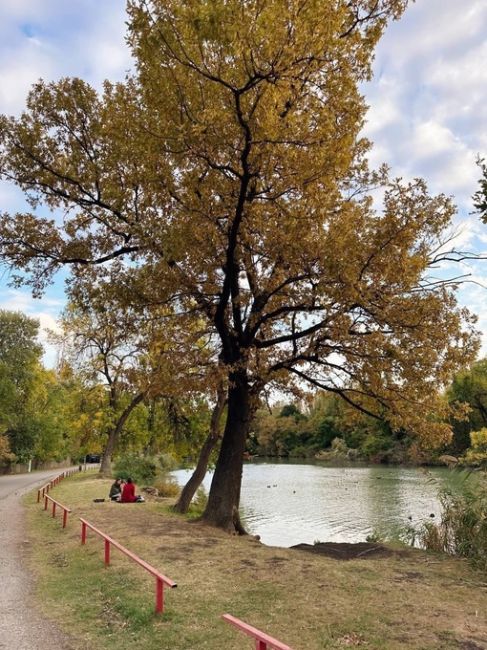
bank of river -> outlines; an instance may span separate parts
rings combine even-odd
[[[241,513],[247,529],[254,534],[260,535],[262,542],[270,545],[288,547],[302,542],[311,543],[316,541],[353,542],[365,541],[366,537],[376,531],[389,530],[407,525],[416,525],[422,521],[438,518],[440,511],[438,496],[439,489],[449,484],[452,476],[450,470],[443,468],[432,469],[379,466],[354,466],[340,467],[314,463],[270,462],[247,462],[244,467],[241,501]],[[179,470],[173,473],[180,484],[184,484],[190,474],[190,470]],[[209,490],[212,473],[205,478],[204,489]]]

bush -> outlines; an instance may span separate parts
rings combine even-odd
[[[154,483],[154,487],[158,490],[159,496],[164,497],[174,497],[179,496],[180,488],[175,479],[171,476],[167,474],[160,474]]]
[[[189,511],[189,515],[193,517],[198,517],[202,515],[206,507],[208,499],[208,496],[203,486],[198,488],[198,489],[190,505]]]
[[[480,568],[487,571],[487,473],[480,474],[470,474],[464,486],[461,494],[454,494],[449,491],[443,491],[440,496],[442,507],[441,521],[437,524],[431,523],[424,524],[420,534],[420,542],[425,548],[467,558]]]
[[[130,477],[137,483],[153,484],[156,474],[156,465],[153,460],[133,454],[128,454],[118,458],[114,465],[114,472],[116,476],[125,480]]]
[[[159,464],[161,468],[166,471],[170,471],[178,468],[179,464],[175,457],[171,454],[167,453],[162,453],[158,458]]]
[[[483,428],[477,431],[471,431],[470,436],[471,446],[466,452],[464,457],[461,460],[468,465],[483,465],[487,466],[487,428]]]
[[[296,458],[302,458],[313,457],[317,449],[308,447],[302,445],[292,448],[289,452],[289,457]]]
[[[14,461],[16,457],[13,453],[11,453],[8,437],[0,433],[0,464],[7,464]]]

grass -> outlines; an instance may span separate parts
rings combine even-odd
[[[486,648],[487,630],[487,587],[485,574],[473,571],[465,561],[415,550],[397,552],[393,557],[343,562],[291,549],[267,547],[250,538],[233,537],[170,512],[170,500],[140,504],[93,503],[93,498],[106,496],[110,483],[87,473],[67,479],[54,489],[52,496],[73,509],[65,531],[59,519],[53,520],[35,501],[35,492],[25,499],[32,543],[29,561],[36,576],[37,596],[40,607],[71,636],[74,649],[196,650],[201,649],[251,650],[253,641],[221,620],[221,614],[228,612],[282,640],[297,650],[339,649],[358,645],[370,650]],[[103,541],[89,531],[87,545],[81,548],[79,515],[87,519],[178,583],[177,589],[165,590],[165,611],[162,617],[154,615],[154,580],[143,569],[112,548],[112,566],[103,568]]]

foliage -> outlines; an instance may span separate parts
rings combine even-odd
[[[176,458],[172,455],[168,453],[164,453],[158,457],[158,461],[161,468],[165,471],[169,471],[173,470],[177,468],[179,464]]]
[[[125,480],[130,477],[137,483],[153,484],[156,474],[157,466],[155,460],[132,454],[127,454],[117,458],[114,464],[114,475],[118,478],[122,478]]]
[[[345,458],[397,463],[409,460],[410,438],[400,431],[395,431],[385,422],[354,411],[350,406],[337,397],[321,392],[317,392],[308,406],[300,407],[306,412],[302,413],[297,403],[288,403],[281,407],[277,406],[270,411],[262,409],[257,410],[252,423],[248,444],[248,449],[251,453],[260,455],[302,457],[316,457],[323,459]]]
[[[43,383],[39,376],[41,372],[40,359],[43,350],[37,341],[39,322],[19,312],[11,312],[0,310],[0,432],[7,435],[11,452],[22,462],[33,457],[37,438],[35,415],[37,393]]]
[[[470,433],[487,426],[487,359],[481,359],[475,363],[468,369],[456,374],[447,392],[447,400],[457,405],[465,405],[467,409],[463,417],[452,420],[453,432],[453,438],[450,450],[456,454],[461,454],[470,446]]]
[[[172,497],[176,497],[180,492],[180,488],[177,482],[173,477],[168,474],[164,472],[165,473],[159,473],[153,484],[158,491],[159,496],[168,498]]]
[[[207,505],[208,499],[208,495],[204,487],[200,486],[197,491],[196,494],[191,503],[188,513],[191,517],[198,517],[202,515]]]
[[[487,426],[477,431],[473,431],[470,433],[471,443],[471,447],[467,450],[465,455],[463,458],[464,462],[469,465],[485,465],[487,468]]]
[[[346,444],[344,440],[340,438],[336,438],[332,440],[332,442],[329,451],[321,451],[316,455],[316,459],[329,461],[330,460],[344,460],[349,458],[349,453],[350,451]]]
[[[478,567],[487,571],[487,473],[475,474],[470,475],[464,484],[462,491],[458,494],[451,491],[444,491],[440,494],[442,507],[441,521],[437,524],[430,522],[424,524],[420,534],[420,542],[423,547],[430,549],[468,558]]]
[[[10,448],[9,442],[8,438],[4,435],[0,434],[0,465],[11,462],[15,459],[15,455],[11,453]]]

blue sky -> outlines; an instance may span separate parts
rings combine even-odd
[[[483,0],[418,0],[408,8],[402,20],[391,25],[378,48],[374,67],[375,79],[363,89],[370,106],[366,134],[375,142],[370,161],[374,164],[388,162],[394,176],[425,177],[433,193],[442,192],[453,197],[458,207],[456,248],[480,252],[487,250],[487,229],[472,212],[472,194],[476,191],[479,174],[475,161],[477,154],[487,155],[487,2]],[[119,0],[0,0],[0,113],[17,114],[21,111],[30,85],[38,79],[55,80],[63,76],[80,76],[99,88],[103,79],[122,79],[130,64],[129,52],[124,43],[125,23],[125,1]],[[7,275],[0,275],[0,308],[19,309],[40,319],[42,328],[55,327],[55,320],[64,303],[61,280],[49,289],[42,300],[33,300],[28,291],[7,288]],[[475,284],[465,285],[460,294],[461,301],[479,316],[479,327],[484,333],[484,355],[487,351],[487,285],[487,261],[465,264],[461,272],[470,273]],[[22,196],[16,189],[0,183],[0,211],[15,211],[24,208]],[[54,362],[55,354],[50,348],[45,358],[48,365]],[[459,274],[458,268],[445,269],[443,273]]]

